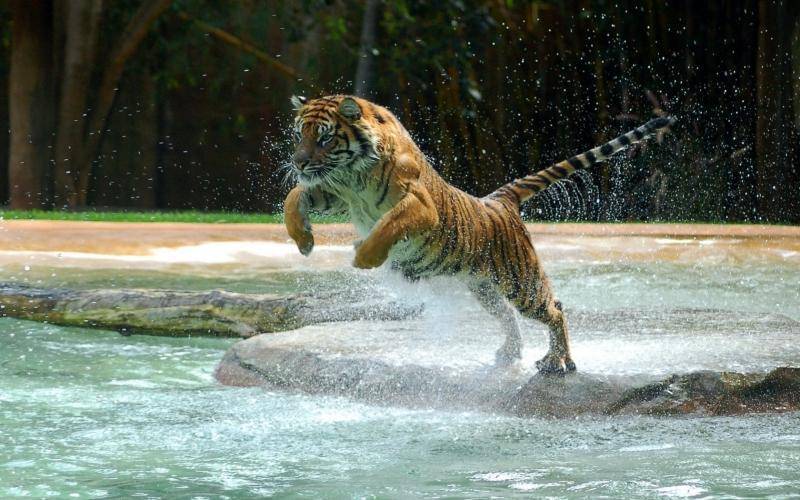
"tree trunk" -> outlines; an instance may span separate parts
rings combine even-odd
[[[354,85],[354,94],[363,97],[371,97],[372,91],[373,69],[375,56],[373,52],[375,45],[379,0],[367,0],[364,10],[360,40],[359,56]]]
[[[368,319],[402,319],[418,313],[421,309],[383,300],[341,301],[341,292],[290,295],[240,294],[221,291],[199,292],[135,289],[81,290],[32,288],[22,285],[0,283],[0,317],[9,317],[67,326],[87,327],[118,331],[128,334],[138,333],[169,336],[204,335],[231,337],[249,337],[258,333],[291,330],[307,325],[337,321],[352,321]]]
[[[757,185],[759,212],[766,221],[777,221],[791,219],[800,211],[796,182],[797,168],[792,161],[793,145],[792,88],[791,79],[792,73],[790,57],[786,57],[790,50],[790,40],[793,23],[792,13],[795,9],[784,0],[760,0],[759,7],[758,48],[756,70],[757,102],[756,135]]]
[[[9,81],[9,122],[11,133],[9,148],[9,177],[10,207],[16,209],[46,208],[50,202],[50,148],[52,141],[54,93],[52,83],[52,2],[47,0],[15,0],[10,3],[13,21],[10,76]]]
[[[96,53],[100,19],[102,8],[102,0],[73,0],[62,4],[64,11],[64,64],[59,106],[55,152],[54,193],[56,207],[65,206],[75,194],[78,171],[88,168],[87,164],[79,164],[72,159],[82,159],[86,157],[84,135],[88,108],[87,103]]]
[[[115,107],[119,112],[112,113],[108,122],[109,134],[108,139],[101,145],[99,159],[93,174],[94,180],[89,201],[93,206],[114,207],[132,207],[142,209],[155,209],[155,183],[158,152],[158,122],[156,96],[156,85],[154,75],[145,68],[126,77],[118,92]]]

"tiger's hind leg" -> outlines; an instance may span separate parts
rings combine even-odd
[[[512,301],[522,315],[528,318],[537,320],[548,326],[549,332],[549,348],[547,353],[543,358],[536,362],[537,369],[542,373],[548,374],[553,373],[566,373],[575,371],[576,367],[571,357],[568,331],[566,318],[563,312],[561,303],[553,297],[549,282],[545,277],[540,275],[541,279],[537,290]]]
[[[506,334],[506,338],[502,346],[496,353],[495,357],[497,366],[508,366],[521,359],[521,352],[522,344],[521,333],[514,308],[504,298],[490,281],[477,281],[470,284],[469,288],[476,297],[483,308],[490,314],[501,322],[502,328]]]

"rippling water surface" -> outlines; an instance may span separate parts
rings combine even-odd
[[[795,496],[800,490],[800,414],[716,418],[587,417],[575,419],[523,419],[487,414],[370,406],[338,398],[221,387],[212,380],[213,369],[232,339],[123,337],[115,333],[0,319],[0,496],[237,498],[248,495],[359,497],[613,496],[618,497]],[[559,296],[577,318],[618,311],[633,315],[665,311],[668,323],[643,325],[628,320],[624,331],[604,323],[572,330],[575,349],[586,370],[601,374],[624,371],[624,363],[659,374],[689,368],[767,369],[780,364],[799,364],[800,264],[792,254],[740,259],[703,250],[704,258],[652,259],[606,259],[544,244],[542,250]],[[0,279],[44,285],[81,286],[154,286],[190,289],[222,288],[239,291],[280,291],[338,286],[343,284],[430,302],[424,317],[384,328],[430,328],[436,336],[436,325],[455,322],[461,336],[479,338],[494,327],[466,298],[442,299],[441,284],[408,289],[387,276],[334,270],[349,261],[349,251],[334,249],[318,263],[299,261],[287,270],[273,263],[243,256],[198,267],[174,260],[162,267],[87,266],[54,260],[1,261]],[[717,326],[693,324],[691,309],[718,309],[721,317]],[[333,324],[315,328],[381,328],[380,324]],[[544,337],[530,336],[526,344],[530,350],[544,349]]]

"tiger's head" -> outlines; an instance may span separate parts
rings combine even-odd
[[[358,98],[338,95],[309,100],[303,97],[293,96],[291,101],[296,113],[292,130],[295,147],[291,163],[292,172],[300,184],[307,186],[313,186],[321,184],[347,186],[356,175],[373,167],[379,158],[376,135],[365,116]]]

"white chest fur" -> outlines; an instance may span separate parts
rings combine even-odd
[[[367,190],[364,191],[359,193],[351,192],[345,200],[348,206],[351,219],[357,231],[362,238],[367,236],[379,219],[388,211],[388,207],[376,207],[378,196],[371,193]]]

